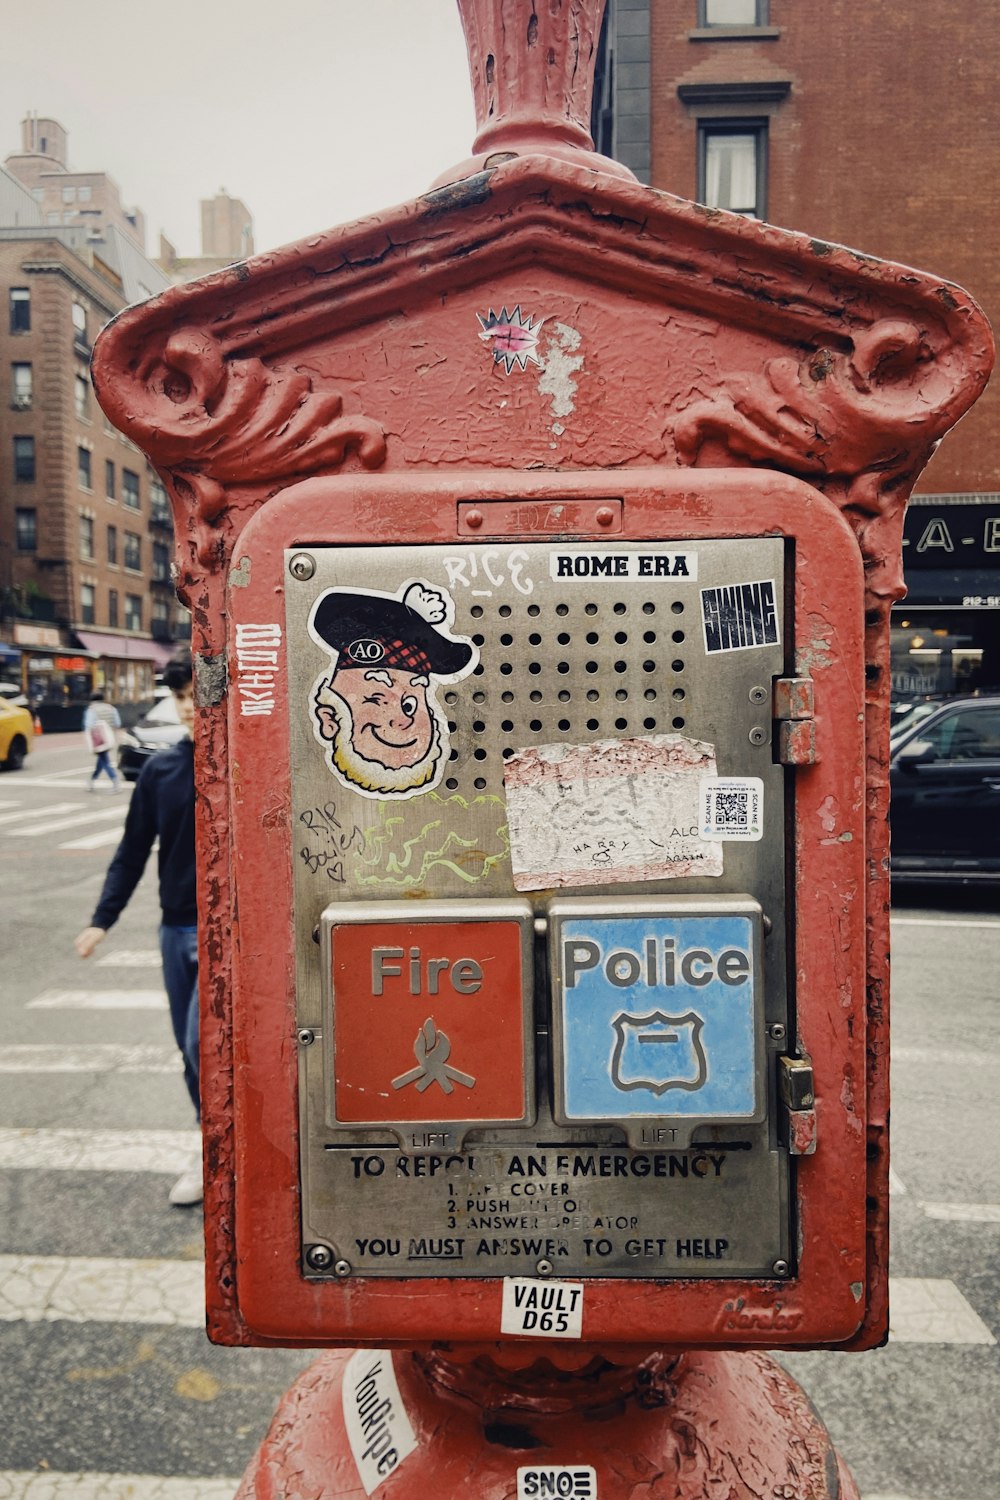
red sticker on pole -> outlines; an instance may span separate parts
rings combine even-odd
[[[412,920],[380,920],[343,907],[325,912],[331,986],[335,1116],[338,1124],[479,1121],[523,1122],[533,1117],[530,1035],[531,908],[504,903],[504,915],[466,916],[450,920]]]

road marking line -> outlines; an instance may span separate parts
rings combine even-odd
[[[882,1492],[876,1493],[864,1492],[860,1500],[944,1500],[944,1497],[922,1497],[894,1492],[890,1494]],[[0,1492],[0,1500],[2,1500],[2,1492]],[[85,1500],[91,1500],[88,1495]],[[118,1500],[116,1495],[113,1500]],[[35,1500],[32,1495],[31,1500]]]
[[[959,1291],[954,1282],[944,1279],[920,1278],[890,1278],[889,1290],[890,1306],[890,1342],[953,1345],[995,1345],[996,1339]]]
[[[891,1048],[891,1061],[922,1062],[931,1063],[937,1068],[944,1064],[968,1068],[983,1067],[995,1067],[994,1059],[987,1053],[954,1049],[934,1048],[924,1048],[899,1045]]]
[[[84,850],[93,849],[119,842],[121,837],[123,824],[119,823],[103,831],[59,844],[58,849],[63,850]]]
[[[190,1166],[199,1146],[200,1133],[197,1129],[179,1130],[97,1130],[51,1129],[0,1127],[0,1169],[19,1170],[58,1170],[179,1174]]]
[[[9,837],[39,837],[49,833],[62,831],[89,823],[115,818],[119,819],[119,824],[123,822],[125,809],[119,804],[98,810],[76,814],[70,817],[61,817],[51,822],[26,828],[10,829]]]
[[[924,1202],[920,1205],[928,1218],[950,1222],[995,1223],[1000,1224],[1000,1204],[984,1204],[941,1202]]]
[[[176,1049],[149,1045],[99,1044],[84,1044],[69,1047],[38,1044],[7,1045],[0,1052],[0,1074],[34,1073],[173,1073],[181,1067],[180,1056]]]
[[[168,1006],[165,992],[158,990],[70,990],[50,989],[26,1003],[26,1009],[112,1009],[164,1009]]]
[[[908,918],[892,916],[891,921],[892,925],[905,926],[916,926],[928,928],[935,927],[979,928],[985,928],[1000,931],[1000,919],[986,920],[962,919],[932,919]]]
[[[4,814],[0,818],[0,826],[5,826],[24,819],[45,817],[81,809],[87,805],[82,802],[76,801],[52,804],[44,807]]]
[[[6,1255],[0,1257],[0,1321],[33,1323],[67,1321],[77,1323],[148,1324],[199,1328],[204,1326],[204,1267],[200,1260],[188,1262],[172,1260]]]
[[[161,961],[161,956],[158,949],[148,949],[146,950],[118,950],[106,954],[95,961],[98,967],[150,967],[159,968]]]
[[[0,1500],[231,1500],[240,1482],[239,1478],[167,1477],[148,1475],[88,1473],[68,1473],[0,1470]]]

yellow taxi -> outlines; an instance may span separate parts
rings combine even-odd
[[[19,769],[32,745],[34,734],[33,718],[28,709],[0,699],[0,767],[7,771]]]

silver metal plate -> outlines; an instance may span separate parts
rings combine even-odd
[[[530,901],[541,920],[553,896],[747,895],[764,914],[762,1025],[787,1025],[784,930],[784,773],[771,756],[771,684],[792,657],[784,623],[784,544],[778,539],[641,542],[306,549],[315,571],[300,579],[286,569],[286,622],[290,668],[298,1026],[318,1039],[301,1050],[300,1095],[303,1244],[328,1248],[306,1275],[352,1272],[372,1276],[508,1276],[549,1260],[559,1274],[630,1276],[760,1276],[791,1257],[786,1155],[775,1139],[774,1043],[766,1041],[766,1120],[697,1126],[687,1146],[673,1126],[647,1122],[648,1137],[630,1147],[624,1126],[554,1124],[549,1049],[550,1002],[544,936],[535,938],[537,1123],[473,1128],[432,1120],[402,1131],[335,1124],[330,1108],[332,1055],[317,929],[326,906],[411,901]],[[407,669],[424,676],[428,715],[439,705],[441,757],[423,791],[357,785],[331,758],[331,712],[320,722],[323,695],[348,651],[357,686],[366,670],[385,672],[387,700],[402,655],[417,648],[392,633],[413,584],[446,600],[435,627],[447,645],[434,671],[414,655]],[[712,836],[675,813],[692,808],[719,821]],[[319,632],[317,603],[329,595],[334,624]],[[386,738],[405,738],[384,702]],[[760,613],[761,582],[772,613]]]

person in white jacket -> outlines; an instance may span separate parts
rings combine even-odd
[[[103,692],[97,690],[91,694],[90,702],[85,712],[83,725],[88,746],[96,758],[95,767],[88,786],[89,792],[96,792],[98,778],[103,770],[112,781],[112,789],[119,792],[123,787],[110,755],[117,743],[116,731],[122,723],[116,708],[105,700]]]

